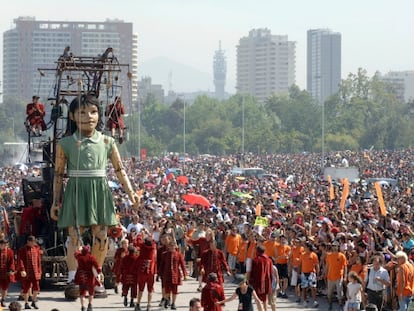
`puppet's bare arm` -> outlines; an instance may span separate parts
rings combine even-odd
[[[125,192],[126,192],[129,198],[133,204],[134,209],[138,209],[139,205],[139,199],[137,194],[132,187],[131,183],[123,165],[119,152],[116,146],[114,144],[111,156],[111,161],[118,179],[121,183]]]
[[[58,220],[58,215],[62,199],[63,184],[63,180],[64,172],[66,164],[66,157],[61,146],[57,144],[56,149],[55,164],[55,168],[53,186],[53,201],[50,213],[52,219],[56,221]]]

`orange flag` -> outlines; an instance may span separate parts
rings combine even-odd
[[[343,188],[341,200],[340,205],[341,210],[344,211],[345,207],[345,203],[347,198],[349,194],[349,182],[347,178],[345,178],[342,180],[343,184]]]
[[[379,205],[380,209],[380,212],[382,216],[386,216],[387,212],[384,201],[382,193],[381,186],[379,183],[380,182],[375,182],[375,187],[377,195]]]

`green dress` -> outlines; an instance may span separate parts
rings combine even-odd
[[[67,174],[69,178],[64,190],[62,207],[59,213],[58,228],[64,228],[75,226],[109,225],[108,226],[116,225],[115,208],[111,191],[107,183],[106,173],[108,158],[111,156],[114,144],[114,139],[99,132],[96,130],[92,137],[82,137],[78,131],[72,135],[62,138],[59,142],[67,159]]]

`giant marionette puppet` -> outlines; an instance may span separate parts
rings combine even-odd
[[[68,282],[73,280],[77,267],[77,263],[73,253],[82,245],[81,234],[87,228],[91,228],[93,237],[92,252],[101,268],[108,250],[108,227],[117,225],[114,202],[106,177],[107,159],[111,161],[117,176],[135,209],[138,207],[139,200],[131,185],[122,163],[121,158],[113,138],[103,134],[96,130],[100,117],[100,107],[98,99],[92,95],[81,95],[73,100],[69,106],[67,131],[65,137],[61,138],[56,147],[55,171],[53,189],[53,201],[51,209],[51,217],[58,222],[59,228],[68,230],[69,242],[67,254],[68,276]],[[65,168],[67,168],[68,181],[63,194],[63,180]]]

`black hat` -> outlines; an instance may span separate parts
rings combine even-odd
[[[35,98],[39,99],[40,97],[36,95],[33,95],[32,100],[37,99]]]
[[[8,243],[7,239],[0,239],[0,244],[4,244]]]

